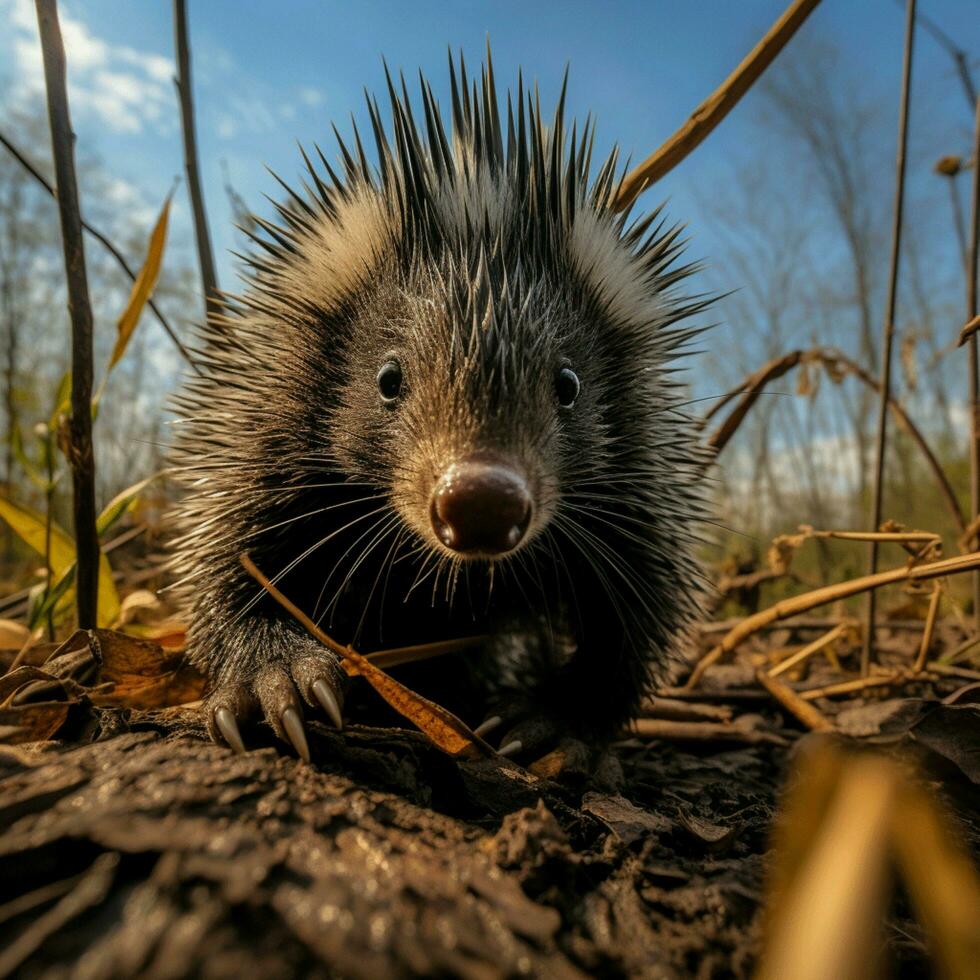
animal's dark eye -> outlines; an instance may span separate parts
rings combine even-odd
[[[580,389],[580,381],[575,372],[566,366],[559,371],[556,381],[556,392],[559,403],[562,407],[571,407],[579,395]]]
[[[397,360],[392,359],[383,364],[376,377],[377,386],[383,401],[390,404],[398,398],[402,384],[402,371],[401,366]]]

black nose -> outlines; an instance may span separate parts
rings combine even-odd
[[[500,458],[484,454],[469,457],[449,468],[436,485],[430,503],[430,517],[435,532],[446,547],[461,553],[503,554],[515,548],[523,538],[529,524],[532,506],[531,497],[524,476]]]

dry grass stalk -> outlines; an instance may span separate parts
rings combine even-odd
[[[757,978],[774,978],[855,980],[881,975],[882,930],[889,910],[894,872],[898,873],[929,939],[936,975],[958,980],[975,977],[980,954],[980,879],[959,842],[961,838],[925,789],[902,766],[878,756],[844,754],[828,740],[810,750],[777,819],[766,909],[766,938]]]
[[[740,100],[762,74],[818,4],[820,0],[794,0],[750,53],[718,89],[694,111],[685,124],[662,146],[624,178],[614,205],[614,210],[619,213],[629,207],[639,195],[676,166],[705,139]]]
[[[980,318],[980,301],[978,297],[978,277],[980,273],[980,98],[976,98],[974,135],[971,215],[968,257],[966,272],[966,307],[967,327]],[[980,346],[976,332],[968,333],[966,342],[968,363],[970,420],[971,508],[973,518],[980,515]],[[973,576],[974,627],[980,630],[980,572]]]
[[[852,625],[846,621],[839,624],[821,637],[801,649],[769,670],[768,677],[774,678],[794,668],[814,654],[826,649],[847,631]]]
[[[888,885],[888,826],[898,792],[893,768],[874,758],[857,759],[828,782],[820,778],[815,789],[807,786],[790,801],[782,820],[776,844],[777,862],[785,866],[777,871],[778,889],[774,888],[767,906],[769,912],[768,937],[756,980],[827,980],[861,980],[878,974],[877,960]]]
[[[905,671],[898,672],[851,679],[800,692],[799,696],[803,701],[807,702],[827,697],[857,693],[871,688],[895,686],[903,684],[908,681],[911,675]]]
[[[788,711],[810,730],[820,732],[829,732],[834,730],[834,725],[821,712],[801,698],[794,690],[762,669],[756,671],[756,678],[762,687]]]
[[[943,663],[936,661],[930,661],[926,666],[928,671],[941,675],[973,681],[980,680],[980,671],[970,669]]]
[[[912,669],[914,674],[920,673],[925,667],[927,655],[933,639],[942,590],[940,582],[934,584],[923,632],[918,653]]]
[[[376,667],[383,669],[408,663],[412,663],[476,648],[488,639],[484,634],[474,636],[377,651],[365,655],[366,659]]]
[[[916,22],[916,0],[907,0],[895,178],[891,250],[886,308],[882,329],[882,366],[876,436],[871,513],[869,522],[871,529],[879,528],[882,518],[889,405],[891,401],[892,353],[894,341],[903,222],[908,134],[909,102]],[[866,594],[865,628],[861,653],[861,674],[867,677],[874,649],[877,593],[873,590]],[[878,542],[871,541],[868,551],[868,574],[875,574],[878,566]]]
[[[786,745],[786,740],[777,734],[739,726],[733,723],[702,721],[685,721],[666,719],[639,718],[630,721],[630,732],[641,737],[680,741],[714,742],[729,741],[750,744],[763,744]]]
[[[696,686],[707,669],[736,647],[749,636],[768,624],[800,614],[834,601],[848,598],[884,586],[901,582],[924,581],[939,577],[980,569],[980,551],[915,566],[894,569],[827,586],[783,600],[770,607],[744,619],[738,624],[698,662],[684,688],[689,690]]]

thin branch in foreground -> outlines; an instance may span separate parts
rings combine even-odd
[[[907,0],[903,63],[895,173],[892,237],[886,312],[883,325],[881,375],[875,450],[875,461],[870,522],[870,530],[878,530],[882,518],[887,428],[890,401],[895,320],[902,238],[908,134],[909,103],[914,47],[916,0]],[[872,590],[867,593],[865,616],[865,627],[861,656],[861,675],[867,677],[873,652],[877,594]],[[878,542],[871,541],[868,550],[868,574],[875,574],[878,563]]]
[[[200,271],[207,315],[220,314],[222,307],[210,239],[199,168],[191,74],[190,50],[187,27],[186,0],[174,0],[174,23],[178,73],[174,80],[177,91],[181,114],[185,166],[192,207]]]
[[[718,89],[695,110],[684,125],[665,143],[641,164],[624,177],[613,206],[615,212],[625,211],[639,195],[676,166],[702,142],[737,104],[789,41],[818,4],[820,0],[794,0],[755,47]]]
[[[55,189],[33,164],[27,158],[4,134],[0,131],[0,143],[35,180],[42,186],[53,199],[58,200]],[[83,219],[81,225],[83,229],[100,243],[113,257],[131,281],[136,282],[137,275],[120,251],[107,236]],[[186,362],[199,371],[189,352],[177,336],[171,325],[151,298],[147,304],[166,333]]]
[[[88,289],[73,148],[74,136],[71,125],[66,84],[65,52],[59,25],[56,0],[35,0],[42,51],[66,272],[69,310],[72,328],[72,377],[69,458],[73,480],[73,509],[77,567],[76,576],[76,601],[78,625],[84,630],[97,626],[99,552],[95,505],[95,465],[92,438],[93,338],[93,319]]]

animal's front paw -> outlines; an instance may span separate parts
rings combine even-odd
[[[524,763],[536,775],[572,782],[587,782],[607,788],[618,788],[622,781],[622,771],[617,759],[610,752],[607,739],[584,733],[556,715],[545,713],[525,707],[509,712],[505,709],[489,717],[473,731],[497,747],[498,753]]]
[[[245,752],[245,747],[238,722],[262,713],[278,737],[290,744],[305,762],[311,759],[303,722],[303,703],[323,711],[338,730],[343,727],[342,711],[346,678],[335,653],[323,648],[306,646],[291,656],[279,658],[262,667],[248,681],[234,680],[221,682],[214,687],[205,703],[208,731],[214,741],[226,743],[237,752]]]

